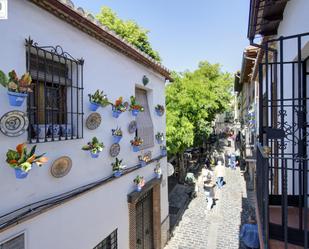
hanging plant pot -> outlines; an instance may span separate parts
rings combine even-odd
[[[116,143],[117,144],[121,141],[122,137],[123,136],[119,136],[113,135],[113,143]]]
[[[155,110],[157,115],[161,117],[162,115],[163,117],[164,112],[161,111],[156,109],[157,110]]]
[[[115,178],[116,176],[116,178],[121,176],[122,174],[122,172],[120,171],[114,171],[113,174]]]
[[[144,86],[146,86],[149,82],[149,78],[145,75],[144,74],[142,81]]]
[[[143,160],[140,161],[141,167],[145,167],[147,164],[147,162]]]
[[[99,156],[99,152],[96,153],[90,152],[92,158],[98,158]]]
[[[27,93],[21,93],[8,91],[9,102],[11,106],[21,106],[23,103],[25,99],[28,95]]]
[[[140,147],[138,146],[132,146],[133,150],[133,152],[137,152],[140,151]]]
[[[142,186],[140,185],[136,185],[136,190],[137,192],[141,192],[142,188]]]
[[[167,154],[167,150],[165,149],[161,149],[161,156],[166,156]]]
[[[139,111],[140,110],[133,110],[131,111],[132,115],[132,116],[136,117],[138,115]]]
[[[113,110],[112,115],[114,118],[118,118],[122,112],[117,110]]]
[[[23,179],[27,177],[28,175],[28,173],[24,171],[19,168],[15,168],[14,171],[15,169],[15,175],[17,179]]]
[[[157,143],[160,144],[162,144],[164,140],[160,139],[157,139]]]
[[[90,102],[90,106],[89,107],[91,111],[97,111],[97,109],[101,106],[99,104],[92,102]]]
[[[155,173],[156,178],[159,179],[161,178],[161,174],[159,173]]]

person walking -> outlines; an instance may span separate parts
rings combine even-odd
[[[202,169],[202,173],[204,186],[204,190],[207,202],[207,210],[211,210],[214,203],[214,199],[215,195],[214,190],[215,183],[214,185],[213,178],[214,174],[210,167],[206,167]]]
[[[243,225],[241,229],[240,236],[240,238],[247,249],[257,249],[259,248],[259,244],[258,227],[256,223],[256,221],[253,216],[251,216],[249,217],[249,221],[248,223]]]
[[[219,190],[220,189],[223,187],[225,174],[225,167],[220,160],[219,162],[218,160],[218,163],[215,169],[216,180],[216,184]]]

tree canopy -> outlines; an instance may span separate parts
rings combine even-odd
[[[161,61],[161,59],[158,52],[153,49],[150,44],[148,36],[149,31],[139,26],[135,21],[131,20],[125,21],[119,18],[116,13],[111,10],[110,8],[106,7],[102,7],[100,13],[96,16],[99,21],[104,25],[127,41],[132,44],[140,50],[144,52],[157,61]]]
[[[188,71],[180,74],[174,73],[173,77],[174,81],[167,86],[166,93],[167,121],[167,146],[170,154],[175,154],[183,151],[187,148],[193,145],[198,145],[202,144],[203,138],[210,134],[212,130],[211,123],[215,118],[216,114],[224,112],[230,102],[231,96],[232,79],[230,74],[222,72],[220,67],[217,63],[213,65],[205,61],[199,63],[198,69],[192,72]]]

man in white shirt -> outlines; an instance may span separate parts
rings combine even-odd
[[[225,167],[220,160],[219,162],[218,160],[218,163],[215,169],[215,174],[217,179],[216,183],[219,190],[220,189],[223,187],[225,174]]]

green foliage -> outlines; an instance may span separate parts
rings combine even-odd
[[[8,78],[4,72],[0,70],[0,84],[5,87],[7,87],[8,82]]]
[[[111,104],[108,99],[106,93],[105,95],[103,91],[95,90],[97,91],[93,94],[88,94],[89,98],[89,101],[93,103],[95,103],[102,106],[103,107],[107,106],[107,105]]]
[[[122,161],[124,160],[119,160],[116,156],[115,162],[111,163],[113,171],[122,171],[124,168],[123,164],[122,166]]]
[[[82,147],[82,150],[89,151],[90,151],[95,154],[103,151],[104,145],[101,141],[100,143],[99,140],[95,137],[93,137],[91,142],[88,142],[87,145],[86,145]]]
[[[124,39],[128,42],[132,44],[140,50],[144,52],[157,61],[161,61],[160,57],[157,51],[153,50],[150,44],[148,36],[149,31],[142,28],[136,22],[131,20],[125,21],[119,18],[116,13],[111,10],[110,8],[106,7],[102,7],[100,13],[96,16],[99,21],[104,25]]]
[[[224,112],[230,101],[231,97],[232,77],[227,73],[222,73],[219,64],[213,65],[205,61],[200,63],[198,69],[192,72],[188,71],[180,74],[174,73],[173,77],[174,82],[168,85],[166,91],[167,127],[166,138],[167,136],[167,147],[170,154],[182,153],[187,148],[194,145],[201,145],[204,137],[210,134],[212,130],[211,124],[217,114]]]

